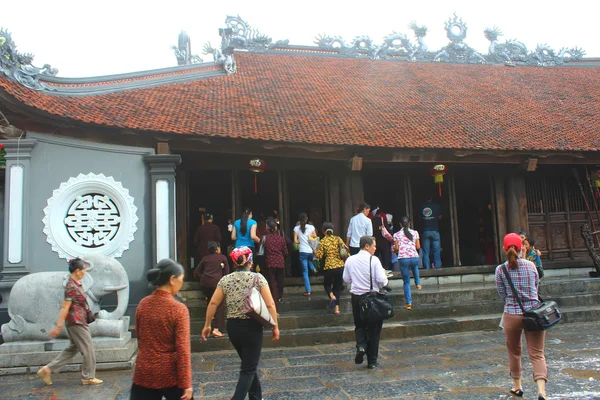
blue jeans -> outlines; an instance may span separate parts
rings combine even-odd
[[[399,263],[402,276],[404,283],[403,287],[404,291],[405,299],[407,304],[412,304],[412,299],[410,285],[410,271],[412,270],[415,282],[416,285],[420,285],[420,278],[418,264],[419,266],[419,258],[403,258],[399,259]]]
[[[431,263],[429,255],[430,247],[433,251],[434,263],[435,268],[441,268],[441,258],[440,254],[441,248],[440,234],[436,231],[424,231],[421,237],[422,250],[423,258],[423,264],[427,270],[431,268]]]
[[[312,262],[314,256],[313,253],[306,253],[300,252],[299,255],[300,263],[302,267],[302,272],[306,293],[311,293],[311,287],[309,278],[308,273],[309,269],[314,272],[316,270]]]

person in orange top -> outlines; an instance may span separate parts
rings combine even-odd
[[[153,293],[140,301],[136,311],[136,331],[138,342],[138,353],[131,391],[131,400],[160,400],[164,397],[168,400],[188,400],[193,399],[190,336],[190,319],[187,307],[174,298],[182,286],[184,274],[184,268],[174,260],[164,259],[159,262],[155,268],[148,271],[147,278],[155,289]]]

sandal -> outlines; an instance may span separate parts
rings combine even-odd
[[[329,309],[334,309],[334,308],[336,304],[337,299],[333,298],[331,298],[329,304]]]
[[[311,293],[307,292],[308,293],[304,293],[303,296],[308,297],[312,296],[311,295]]]
[[[524,393],[522,389],[518,389],[512,388],[510,389],[510,393],[516,396],[521,397],[525,394]]]
[[[405,309],[410,310],[412,309],[412,304],[407,304],[406,306],[405,304]]]

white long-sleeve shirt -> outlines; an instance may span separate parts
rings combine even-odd
[[[343,276],[343,280],[350,285],[350,293],[360,295],[370,292],[370,267],[372,271],[373,291],[377,291],[388,284],[388,279],[384,269],[378,257],[372,256],[367,250],[362,250],[355,255],[349,257],[346,261]]]
[[[361,237],[366,235],[373,236],[373,228],[372,221],[361,212],[350,219],[348,228],[347,235],[350,239],[349,247],[359,247]]]

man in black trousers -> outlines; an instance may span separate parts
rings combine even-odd
[[[383,321],[368,323],[361,320],[359,302],[361,297],[371,291],[371,282],[373,291],[378,291],[382,288],[388,285],[388,279],[384,269],[379,259],[374,254],[376,251],[376,242],[374,237],[370,236],[361,236],[359,244],[360,251],[355,255],[349,257],[346,261],[343,276],[343,280],[350,285],[351,299],[355,327],[356,345],[357,350],[355,358],[355,364],[362,364],[364,360],[364,355],[367,354],[367,367],[374,370],[377,366],[378,350]]]

